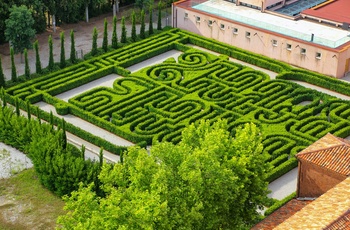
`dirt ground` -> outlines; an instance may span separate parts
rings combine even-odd
[[[108,34],[109,38],[107,42],[111,43],[112,30],[113,12],[105,14],[98,17],[90,18],[88,23],[84,21],[74,24],[65,24],[59,27],[56,27],[56,32],[53,32],[53,28],[49,28],[43,33],[36,35],[36,39],[39,43],[39,50],[42,67],[45,68],[48,64],[49,52],[48,39],[51,34],[53,38],[53,49],[55,63],[60,61],[60,33],[65,32],[65,56],[67,60],[70,55],[70,32],[73,28],[75,43],[75,47],[78,54],[78,58],[80,58],[91,50],[92,36],[93,28],[96,27],[98,31],[98,47],[101,47],[102,43],[104,26],[104,19],[106,18],[108,22]],[[2,61],[2,65],[5,76],[7,80],[11,79],[11,65],[9,44],[7,43],[0,46],[0,53]],[[24,74],[24,59],[22,64],[20,54],[16,54],[15,57],[15,61],[17,73],[17,77]],[[30,68],[32,73],[35,72],[35,51],[32,49],[28,51],[28,57]],[[117,26],[117,32],[118,40],[120,40],[121,30],[120,20],[122,16],[130,14],[131,10],[127,11],[124,10],[117,14],[118,21]],[[153,16],[153,27],[156,28],[157,18],[156,12]],[[130,22],[126,21],[128,36],[130,36],[130,31],[132,30],[127,27],[131,27]],[[164,18],[163,19],[162,25],[170,24],[171,23]],[[149,25],[146,22],[146,31]],[[139,25],[137,25],[137,31],[139,31]]]

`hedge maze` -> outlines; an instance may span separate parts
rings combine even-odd
[[[150,144],[154,141],[164,141],[179,142],[183,128],[189,124],[204,119],[214,122],[218,119],[227,119],[231,133],[239,126],[249,121],[260,127],[264,136],[264,150],[270,154],[269,160],[274,167],[269,176],[270,181],[283,174],[296,166],[295,154],[329,132],[341,137],[350,136],[350,103],[300,86],[285,80],[270,80],[268,74],[229,61],[228,56],[234,57],[271,70],[285,74],[293,70],[283,63],[217,42],[211,42],[207,39],[175,28],[155,36],[51,74],[22,83],[6,90],[9,100],[15,97],[35,103],[42,100],[55,106],[59,114],[73,114],[125,138],[135,143],[146,142]],[[70,99],[69,103],[59,100],[56,95],[112,73],[116,73],[125,77],[116,80],[111,88],[105,87],[97,87]],[[173,49],[183,51],[177,60],[171,58],[160,64],[152,65],[134,73],[128,72],[127,67]],[[195,44],[225,54],[217,56],[189,47],[188,43]]]

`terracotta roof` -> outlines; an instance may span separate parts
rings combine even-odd
[[[343,175],[348,176],[350,175],[350,142],[346,140],[336,137],[331,134],[328,134],[323,137],[296,155],[299,160],[305,160]]]
[[[350,209],[346,212],[340,217],[330,225],[323,230],[346,230],[350,229]]]
[[[311,203],[303,208],[285,221],[276,227],[275,230],[284,230],[317,229],[323,229],[331,225],[336,220],[344,214],[350,207],[350,176],[343,181],[328,191]]]
[[[278,225],[293,215],[300,210],[305,206],[311,202],[313,202],[311,200],[305,201],[294,199],[291,200],[284,205],[275,211],[260,222],[254,226],[251,230],[271,230]]]

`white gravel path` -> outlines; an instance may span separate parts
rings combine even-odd
[[[268,185],[269,190],[271,190],[271,192],[268,196],[268,197],[273,198],[280,200],[284,198],[292,193],[296,191],[297,185],[297,181],[298,169],[297,167],[280,177],[275,180]]]

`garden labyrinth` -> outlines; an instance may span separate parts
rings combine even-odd
[[[217,56],[186,46],[195,39],[199,47],[201,39],[206,43],[206,39],[177,29],[173,29],[150,38],[119,49],[48,75],[25,82],[5,90],[9,97],[16,96],[23,100],[29,100],[32,104],[41,101],[54,105],[59,114],[72,114],[135,143],[143,142],[164,141],[179,142],[183,128],[189,124],[204,119],[213,122],[219,119],[226,119],[232,133],[236,127],[248,122],[254,123],[262,130],[264,149],[270,156],[270,161],[278,172],[288,165],[295,166],[296,161],[293,155],[329,132],[340,137],[350,136],[350,103],[306,88],[284,80],[270,80],[268,74],[229,61],[226,55]],[[67,102],[54,96],[113,73],[124,76],[116,79],[111,87],[103,86],[93,88],[72,97]],[[168,58],[162,63],[149,66],[130,74],[128,67],[171,50],[178,50],[183,53],[177,58]]]

